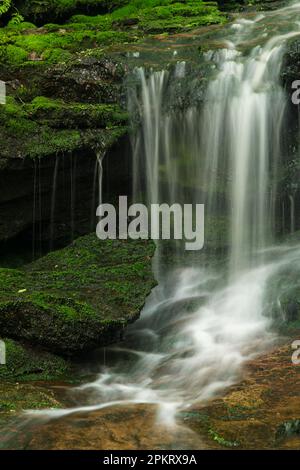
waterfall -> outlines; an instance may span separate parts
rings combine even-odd
[[[205,178],[210,179],[210,174],[222,175],[227,170],[231,195],[230,199],[231,271],[238,272],[244,268],[248,268],[257,250],[266,246],[270,239],[274,222],[271,209],[272,197],[270,190],[270,168],[272,163],[276,174],[277,158],[280,153],[280,139],[286,99],[279,82],[282,54],[284,49],[282,45],[283,36],[269,41],[264,48],[256,46],[248,58],[242,58],[240,52],[234,48],[214,53],[211,58],[216,64],[219,70],[217,77],[210,84],[207,95],[207,100],[203,115],[204,129],[205,155],[207,161]],[[208,210],[214,210],[211,206],[215,198],[213,193],[208,200]]]
[[[249,55],[243,56],[238,47],[242,34],[253,32],[253,21],[236,29],[235,45],[232,41],[229,48],[207,53],[206,60],[213,64],[217,72],[209,84],[202,109],[192,106],[185,110],[168,111],[162,97],[170,82],[185,78],[183,65],[177,66],[173,74],[166,71],[148,72],[140,68],[136,72],[141,89],[139,100],[137,88],[133,103],[139,103],[138,111],[141,122],[141,132],[135,136],[134,148],[134,188],[135,200],[144,192],[146,203],[167,202],[172,203],[179,202],[184,203],[188,196],[190,202],[205,202],[208,220],[225,210],[229,220],[231,255],[230,269],[233,274],[248,268],[253,261],[258,250],[267,246],[272,240],[276,199],[276,184],[277,166],[281,153],[281,139],[287,98],[279,82],[285,40],[300,33],[290,33],[271,38],[264,47],[256,46]],[[144,187],[138,184],[145,179]]]
[[[165,424],[174,425],[177,412],[210,399],[240,378],[243,364],[273,344],[276,335],[272,332],[272,309],[285,285],[278,282],[274,290],[274,279],[284,278],[285,270],[295,270],[299,276],[300,250],[298,245],[273,245],[272,237],[277,188],[276,182],[277,168],[282,152],[281,145],[286,97],[280,85],[280,72],[286,40],[300,34],[297,18],[300,13],[300,3],[252,20],[238,20],[229,28],[226,47],[204,54],[210,69],[209,82],[202,106],[197,103],[182,108],[169,101],[175,84],[189,82],[187,67],[181,64],[172,69],[158,71],[139,68],[135,71],[135,85],[129,90],[129,111],[134,118],[137,114],[141,125],[133,137],[134,197],[137,202],[156,203],[205,203],[209,227],[216,231],[215,222],[224,217],[229,229],[222,236],[222,243],[229,245],[229,257],[220,265],[205,263],[196,255],[176,264],[178,257],[185,257],[178,248],[168,253],[171,263],[165,264],[163,242],[158,243],[155,267],[159,283],[148,299],[140,319],[127,330],[124,344],[107,350],[105,366],[95,381],[79,386],[74,392],[90,391],[93,402],[69,409],[35,413],[49,417],[57,417],[76,412],[95,410],[122,404],[150,403],[158,405],[158,416]],[[119,359],[110,364],[109,355],[112,349]],[[289,33],[284,32],[288,23]]]

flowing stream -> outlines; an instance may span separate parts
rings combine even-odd
[[[288,287],[281,281],[287,272],[300,270],[300,249],[298,245],[288,244],[276,245],[273,239],[277,189],[276,178],[281,156],[287,98],[280,84],[280,70],[287,40],[300,34],[300,2],[280,10],[260,15],[253,20],[238,19],[227,31],[226,48],[205,52],[204,59],[210,67],[210,76],[203,104],[174,110],[166,97],[170,88],[180,80],[189,81],[185,63],[181,62],[173,69],[155,71],[137,67],[135,71],[135,84],[129,92],[129,110],[139,116],[142,125],[133,140],[134,193],[136,201],[177,203],[205,203],[206,225],[212,232],[221,218],[225,222],[220,236],[229,248],[222,265],[210,261],[215,255],[200,256],[180,253],[180,247],[173,251],[173,263],[166,259],[163,242],[158,243],[154,264],[158,285],[147,300],[140,319],[127,330],[125,340],[120,345],[106,350],[106,361],[95,380],[71,390],[80,405],[70,409],[30,412],[30,416],[45,418],[59,418],[69,414],[102,409],[118,404],[141,403],[157,404],[159,421],[169,425],[176,423],[176,414],[196,403],[202,403],[222,392],[241,377],[242,367],[246,361],[263,352],[275,342],[276,336],[272,329],[274,310],[280,306],[279,296]]]

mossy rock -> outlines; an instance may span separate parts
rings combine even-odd
[[[7,26],[0,31],[0,65],[10,68],[26,66],[31,63],[35,63],[37,67],[44,64],[68,62],[80,52],[92,48],[106,48],[112,45],[120,45],[142,39],[145,34],[164,33],[191,30],[202,25],[219,24],[226,22],[226,16],[220,12],[216,2],[204,2],[200,0],[134,0],[111,2],[98,0],[88,2],[48,0],[47,1],[25,2],[20,10],[27,22],[10,21]],[[43,26],[38,28],[34,25]]]
[[[78,103],[65,103],[61,100],[56,100],[43,97],[36,97],[31,103],[25,106],[28,116],[33,119],[50,127],[59,128],[81,129],[90,128],[112,128],[119,125],[126,125],[128,117],[126,113],[120,109],[118,105],[97,104],[93,105]]]
[[[54,252],[27,266],[22,270],[0,269],[0,280],[2,288],[0,295],[0,330],[2,336],[24,340],[33,345],[38,345],[55,353],[66,355],[72,355],[117,341],[126,325],[137,319],[147,296],[155,284],[151,267],[151,258],[154,252],[154,244],[148,241],[116,240],[99,241],[95,235],[90,235],[81,238],[65,249]]]
[[[54,397],[50,391],[32,384],[16,384],[5,382],[0,384],[0,416],[1,422],[4,415],[8,412],[17,412],[23,410],[30,409],[59,408],[60,404]],[[0,449],[1,447],[1,438],[0,440]]]
[[[146,35],[187,30],[203,25],[226,22],[226,17],[219,11],[216,3],[190,0],[116,0],[112,2],[105,0],[91,0],[87,2],[71,0],[42,0],[33,2],[11,2],[23,16],[25,21],[11,21],[4,27],[0,28],[0,78],[7,82],[8,100],[8,105],[0,107],[0,132],[2,136],[2,144],[0,152],[0,166],[5,167],[3,160],[10,158],[41,157],[63,152],[105,149],[127,131],[127,121],[125,113],[115,104],[124,101],[122,85],[126,67],[110,59],[117,47],[125,55],[126,44],[143,40]],[[91,107],[83,106],[83,102],[91,103]],[[51,103],[45,103],[49,97],[53,98]]]
[[[283,293],[280,297],[280,302],[281,308],[284,314],[284,318],[286,322],[290,325],[296,324],[300,325],[300,286],[296,285],[293,289],[293,287]]]
[[[63,359],[46,352],[40,350],[36,351],[11,339],[3,339],[6,349],[6,364],[0,364],[0,381],[18,381],[55,380],[66,376],[69,370],[69,364]],[[1,410],[1,401],[0,403],[0,412]]]
[[[35,21],[42,24],[46,21],[57,21],[67,19],[72,14],[76,12],[87,13],[106,13],[129,2],[126,0],[38,0],[34,1],[28,0],[16,0],[14,3],[25,18]]]
[[[22,158],[28,157],[33,158],[56,154],[60,152],[72,152],[88,148],[99,149],[109,149],[127,130],[127,115],[117,105],[106,105],[102,104],[96,105],[73,103],[65,103],[61,100],[56,100],[43,97],[37,97],[27,104],[23,104],[15,98],[8,97],[6,105],[0,108],[0,131],[3,138],[3,144],[0,151],[0,159],[7,159],[15,157]]]
[[[28,439],[28,435],[35,430],[26,429],[26,432],[20,432],[20,423],[19,414],[27,410],[56,409],[64,406],[56,398],[53,391],[37,385],[29,383],[13,383],[4,381],[0,383],[0,450],[5,449],[11,449],[24,448],[25,435]]]

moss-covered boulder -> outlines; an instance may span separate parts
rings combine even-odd
[[[0,297],[0,328],[1,336],[24,340],[33,345],[37,345],[56,353],[71,355],[87,350],[106,345],[119,339],[122,331],[127,325],[137,319],[147,296],[155,284],[151,268],[151,260],[154,250],[153,242],[144,241],[98,240],[94,234],[77,239],[72,245],[62,250],[54,252],[27,266],[23,270],[0,269],[1,292]]]
[[[1,365],[0,366],[0,381],[16,381],[21,382],[25,381],[48,380],[53,380],[64,377],[67,375],[70,366],[64,359],[44,351],[40,350],[34,350],[27,345],[21,344],[13,340],[5,338],[3,339],[6,349],[6,363]],[[1,400],[0,402],[0,411],[1,409]]]

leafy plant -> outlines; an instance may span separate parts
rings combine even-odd
[[[8,12],[8,11],[12,5],[12,1],[10,0],[0,0],[0,16]]]
[[[24,21],[24,17],[18,12],[14,12],[10,21],[9,22],[9,26],[16,26],[20,24]]]

